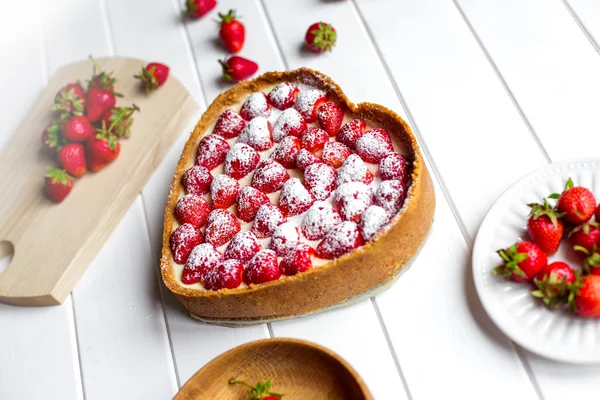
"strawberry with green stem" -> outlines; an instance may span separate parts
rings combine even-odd
[[[581,246],[574,246],[573,249],[579,253],[585,256],[583,263],[583,270],[585,274],[600,275],[600,249],[594,245],[590,250],[586,248]]]
[[[70,83],[66,85],[56,94],[54,103],[51,109],[59,113],[61,120],[64,120],[74,115],[83,115],[85,108],[85,103],[86,99],[85,92],[82,86],[79,82],[74,83]]]
[[[42,133],[41,140],[42,146],[44,150],[51,153],[55,153],[59,151],[62,147],[66,143],[61,134],[62,130],[62,124],[57,121],[53,121],[46,127]]]
[[[493,269],[493,275],[499,275],[505,278],[511,278],[516,281],[525,282],[533,280],[536,275],[546,266],[548,260],[546,254],[535,244],[524,240],[513,245],[507,249],[502,249],[497,251],[504,263]]]
[[[131,134],[130,128],[134,121],[132,117],[135,111],[140,111],[140,108],[135,104],[129,107],[114,107],[105,111],[100,118],[100,123],[105,126],[107,131],[119,138],[129,138]]]
[[[143,66],[139,74],[134,76],[135,78],[140,79],[147,95],[153,91],[162,86],[167,79],[170,71],[169,67],[161,63],[153,62]]]
[[[235,10],[229,10],[227,14],[218,13],[220,20],[218,21],[219,25],[219,36],[224,46],[232,53],[238,53],[243,47],[245,40],[245,28],[238,18]]]
[[[544,267],[537,275],[534,280],[534,284],[538,288],[532,292],[533,297],[542,298],[545,304],[551,308],[556,308],[568,302],[571,286],[577,279],[576,272],[567,264],[563,262],[554,262]]]
[[[86,143],[86,153],[88,160],[88,165],[91,171],[95,172],[99,171],[117,158],[120,153],[120,144],[117,137],[110,132],[104,122],[103,125],[98,131],[97,135]]]
[[[277,400],[282,399],[283,395],[284,394],[280,394],[271,392],[271,383],[268,379],[265,383],[257,382],[256,386],[252,386],[245,382],[232,378],[229,382],[229,384],[239,384],[244,386],[250,389],[248,392],[248,399],[255,400]]]
[[[311,25],[308,29],[305,35],[305,44],[312,52],[319,53],[327,51],[331,51],[335,44],[337,39],[337,34],[334,28],[329,24],[323,22],[319,22]]]
[[[575,186],[571,178],[569,178],[566,184],[565,189],[562,193],[555,193],[550,195],[549,198],[558,200],[556,208],[559,212],[563,213],[562,219],[566,222],[576,225],[584,223],[588,221],[593,216],[596,209],[596,199],[590,190],[581,186]]]
[[[74,179],[63,169],[48,166],[46,175],[45,176],[45,180],[44,187],[47,194],[50,199],[58,203],[62,202],[72,190],[74,183]]]
[[[223,73],[224,78],[229,81],[238,82],[246,79],[256,73],[259,67],[257,63],[239,56],[234,56],[227,59],[218,61],[222,67]]]
[[[600,246],[600,223],[596,222],[588,222],[574,228],[568,235],[568,239],[572,247],[575,252],[585,256],[594,250],[596,246]],[[588,251],[581,251],[582,248]]]
[[[564,230],[563,222],[559,219],[564,213],[558,213],[544,198],[543,204],[529,204],[531,210],[527,224],[527,230],[530,237],[535,244],[539,247],[548,255],[552,255],[558,250]]]
[[[89,57],[93,64],[93,74],[92,79],[88,81],[88,90],[93,87],[104,89],[110,91],[114,91],[114,85],[116,81],[114,77],[112,72],[109,73],[102,70],[102,69],[96,60],[90,55]]]
[[[587,318],[600,318],[600,276],[596,275],[588,275],[577,281],[573,284],[569,298],[571,305],[571,311],[575,312],[580,316]]]

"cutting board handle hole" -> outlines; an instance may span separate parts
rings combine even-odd
[[[12,243],[8,241],[4,240],[5,241],[0,241],[0,273],[4,272],[10,264],[13,258],[14,252],[14,247]]]

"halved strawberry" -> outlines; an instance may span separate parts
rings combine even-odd
[[[244,143],[259,151],[264,151],[269,149],[273,146],[272,127],[270,122],[265,117],[255,117],[244,128],[238,138],[237,143]]]
[[[289,251],[295,248],[300,240],[300,232],[297,226],[291,222],[286,222],[276,227],[269,244],[269,249],[274,250],[278,256],[282,257]]]
[[[310,165],[317,163],[321,163],[320,159],[312,153],[305,149],[301,149],[298,153],[296,157],[296,164],[299,169],[303,171]]]
[[[231,109],[227,109],[219,116],[216,122],[212,133],[224,137],[225,139],[229,139],[237,137],[242,131],[246,125],[244,119],[237,113]]]
[[[292,108],[289,108],[282,112],[276,121],[273,127],[273,139],[277,142],[281,141],[284,137],[293,136],[300,138],[307,127],[306,121],[298,111]]]
[[[199,144],[195,161],[195,165],[200,165],[205,167],[209,170],[211,170],[222,164],[225,160],[227,154],[230,149],[230,146],[224,138],[218,135],[213,134],[209,134],[202,139]]]
[[[228,211],[223,209],[214,209],[209,215],[205,232],[205,241],[217,247],[221,246],[231,240],[240,230],[240,225],[238,219]]]
[[[279,279],[281,275],[277,262],[275,251],[266,249],[259,252],[252,258],[244,272],[243,278],[246,284],[258,284]]]
[[[398,180],[404,183],[408,182],[410,175],[410,166],[406,157],[397,153],[391,153],[381,159],[379,165],[379,172],[382,180]]]
[[[239,180],[255,169],[260,160],[260,155],[251,147],[242,143],[237,143],[226,153],[224,170],[225,174]]]
[[[279,199],[279,207],[284,215],[288,217],[301,214],[309,208],[314,202],[314,198],[312,195],[301,182],[298,178],[291,178],[285,182],[281,191]]]
[[[259,238],[264,238],[271,237],[276,228],[280,225],[287,221],[279,208],[271,203],[265,203],[259,207],[252,226],[252,232]]]
[[[219,208],[224,209],[228,208],[235,203],[236,198],[240,189],[239,183],[234,179],[226,175],[221,175],[214,176],[214,178],[211,184],[211,199],[213,204],[213,208]]]
[[[379,163],[380,160],[389,154],[394,152],[394,150],[391,139],[388,132],[383,129],[375,128],[366,132],[356,140],[355,147],[357,154],[365,161],[371,163]]]
[[[204,225],[211,210],[210,206],[204,198],[194,194],[187,194],[179,199],[175,208],[175,216],[179,222],[183,224],[188,223],[198,228],[202,227]]]
[[[279,267],[282,274],[290,276],[302,272],[306,271],[312,267],[312,258],[315,252],[311,246],[305,243],[298,243],[295,248],[287,252],[287,253],[280,262]]]
[[[181,279],[182,283],[190,285],[201,282],[205,279],[207,273],[216,267],[223,259],[223,255],[216,250],[214,246],[208,243],[202,243],[193,248],[182,271]]]
[[[337,133],[336,137],[338,141],[353,149],[355,148],[356,141],[365,133],[366,127],[366,122],[359,119],[355,119],[350,121],[343,125]]]
[[[301,114],[308,123],[313,122],[317,120],[317,113],[318,109],[321,105],[327,101],[327,97],[326,93],[320,90],[316,89],[308,89],[300,92],[297,96],[294,104],[294,108]]]
[[[300,150],[300,142],[298,138],[293,136],[288,136],[283,138],[275,148],[271,154],[271,158],[279,163],[285,167],[285,168],[292,169],[296,167],[296,157]]]
[[[326,102],[319,107],[317,111],[317,116],[320,126],[331,136],[335,136],[340,128],[343,122],[344,115],[344,111],[335,103],[331,102]]]
[[[360,231],[356,223],[349,221],[345,221],[329,231],[321,243],[317,246],[316,253],[317,257],[325,259],[333,259],[338,258],[347,253],[348,253],[364,244],[364,240]]]
[[[244,222],[251,222],[255,218],[259,208],[264,204],[270,203],[270,201],[266,194],[250,186],[246,186],[241,188],[237,196],[236,203],[237,201],[237,217]]]
[[[211,183],[213,178],[209,171],[206,167],[202,166],[195,165],[190,168],[183,174],[182,179],[182,185],[187,194],[193,194],[200,196],[209,192]]]
[[[242,106],[240,112],[241,117],[248,121],[252,120],[253,118],[260,117],[268,118],[271,114],[271,110],[269,105],[267,99],[266,95],[262,92],[255,92],[250,94],[247,99]]]
[[[325,144],[329,139],[327,132],[322,129],[314,127],[308,127],[302,135],[301,142],[301,146],[307,150],[313,153],[317,152],[323,148]]]
[[[333,141],[327,141],[324,145],[322,155],[323,162],[328,165],[334,168],[339,168],[343,163],[352,153],[350,149],[342,143]]]
[[[335,184],[337,176],[336,170],[331,166],[321,163],[316,163],[307,167],[304,172],[304,183],[316,200],[324,200],[328,198],[333,190],[335,190]]]
[[[268,100],[271,105],[278,109],[283,110],[287,109],[293,106],[296,98],[299,91],[297,85],[287,82],[283,82],[274,87],[271,91],[268,96]]]
[[[172,255],[175,262],[179,264],[184,264],[192,251],[198,244],[202,243],[202,233],[191,224],[185,223],[175,229],[171,234],[169,242]]]
[[[322,201],[317,201],[307,211],[301,223],[301,231],[306,238],[310,240],[321,240],[329,231],[342,222],[342,220],[338,212],[334,209],[330,203]]]
[[[373,175],[364,162],[358,155],[352,154],[344,161],[338,172],[336,183],[338,187],[345,183],[352,182],[361,182],[368,185],[372,182],[374,177]]]
[[[249,231],[241,231],[236,234],[227,246],[224,253],[225,259],[235,259],[243,263],[248,263],[256,253],[261,250],[261,244],[253,233]]]
[[[364,212],[362,216],[361,220],[359,224],[359,228],[365,240],[370,241],[376,234],[380,232],[385,225],[389,222],[390,216],[388,212],[383,208],[377,205],[370,205]]]
[[[337,207],[342,218],[348,221],[359,222],[363,213],[373,202],[373,194],[370,187],[361,182],[348,182],[338,187],[334,196],[334,200]]]
[[[244,268],[240,261],[232,259],[228,259],[221,262],[214,268],[207,273],[204,279],[204,287],[209,290],[233,289],[239,287],[242,282],[242,279]]]
[[[396,214],[403,205],[406,195],[404,185],[399,180],[387,180],[380,183],[375,193],[375,203],[385,209],[390,216]]]
[[[260,162],[256,168],[252,180],[251,186],[265,193],[272,193],[281,189],[285,183],[290,177],[286,169],[279,163],[272,159],[267,159]]]

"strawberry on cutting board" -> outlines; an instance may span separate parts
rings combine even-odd
[[[243,47],[245,40],[245,28],[238,18],[235,10],[229,10],[227,14],[218,14],[220,19],[219,23],[220,27],[219,32],[219,36],[224,46],[232,53],[238,53]]]
[[[93,87],[103,89],[110,91],[114,91],[114,85],[116,81],[112,73],[104,72],[100,66],[94,58],[90,56],[89,57],[93,64],[93,74],[92,78],[88,83],[88,91]]]
[[[135,111],[140,111],[140,108],[134,104],[129,107],[114,107],[107,110],[102,114],[99,121],[102,127],[103,125],[107,131],[119,138],[129,138],[131,133],[130,128],[134,121],[132,117]]]
[[[83,115],[85,108],[85,100],[86,98],[84,89],[80,83],[76,82],[77,83],[70,83],[64,86],[56,95],[54,105],[52,106],[52,110],[58,112],[62,120],[65,119],[72,115]]]
[[[226,80],[236,82],[247,79],[248,78],[256,73],[258,69],[258,64],[250,60],[238,56],[234,56],[227,59],[217,61],[221,64],[223,71],[223,75]]]
[[[50,199],[58,203],[62,202],[72,190],[74,183],[74,179],[70,176],[67,173],[64,169],[60,169],[48,166],[44,185],[47,194]]]
[[[559,218],[562,214],[555,211],[544,198],[544,204],[529,204],[531,210],[527,225],[527,230],[530,237],[534,243],[544,251],[547,255],[551,255],[557,252],[564,230],[564,226],[562,222]]]
[[[84,146],[79,143],[69,143],[62,147],[58,153],[57,159],[59,163],[66,171],[66,172],[75,177],[82,177],[87,171],[85,152]]]
[[[91,171],[96,172],[100,170],[117,158],[120,153],[120,145],[118,140],[114,135],[106,134],[98,134],[97,136],[86,143],[86,152],[88,160],[88,166]]]
[[[95,135],[95,129],[87,117],[83,116],[79,116],[75,115],[65,122],[63,129],[62,137],[69,142],[84,142]]]
[[[146,94],[148,94],[155,90],[164,84],[168,77],[170,71],[169,67],[161,63],[153,62],[141,67],[142,69],[139,75],[135,75],[135,78],[140,79],[145,90]]]
[[[516,281],[530,281],[547,265],[548,261],[546,254],[535,244],[527,241],[522,241],[513,245],[507,249],[502,249],[497,251],[498,255],[502,258],[503,264],[493,269],[493,274],[502,276],[506,278],[511,278]]]
[[[334,28],[329,23],[319,22],[311,25],[308,29],[305,35],[305,43],[309,50],[316,53],[319,53],[327,51],[331,51],[335,44],[337,39],[337,34]]]
[[[64,139],[62,137],[62,125],[58,121],[54,121],[47,126],[42,133],[41,139],[41,143],[44,150],[50,153],[55,153],[59,151],[65,143]]]
[[[95,122],[99,120],[104,113],[115,106],[116,102],[115,93],[107,89],[92,87],[88,90],[87,94],[86,115],[91,122]]]
[[[596,209],[596,199],[590,190],[584,187],[574,185],[573,181],[569,178],[566,184],[565,189],[561,194],[555,193],[549,196],[549,198],[558,199],[556,208],[560,212],[565,214],[561,218],[566,222],[576,225],[586,222],[593,216]]]

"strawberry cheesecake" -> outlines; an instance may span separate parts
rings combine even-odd
[[[361,298],[387,286],[413,257],[424,241],[432,223],[435,201],[432,184],[415,139],[408,125],[395,113],[381,106],[368,103],[353,104],[330,78],[308,68],[289,72],[268,73],[252,81],[245,81],[217,97],[198,123],[185,147],[172,183],[165,214],[161,271],[164,282],[194,317],[214,323],[243,324],[302,315]]]

